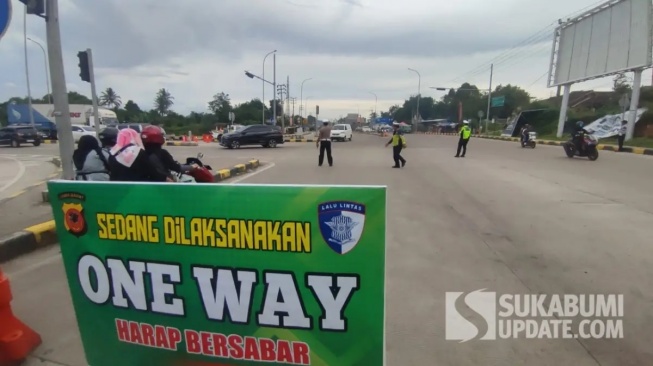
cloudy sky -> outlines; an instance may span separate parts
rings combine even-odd
[[[313,78],[304,83],[303,98],[311,112],[319,103],[322,118],[335,118],[350,113],[369,114],[375,107],[375,93],[378,97],[377,110],[382,111],[418,92],[418,76],[410,68],[420,71],[422,95],[440,98],[443,94],[427,87],[455,87],[466,81],[487,89],[490,61],[495,63],[494,84],[517,84],[538,97],[547,97],[556,91],[545,87],[555,21],[601,3],[594,0],[239,0],[137,0],[59,0],[66,79],[70,89],[90,96],[90,85],[79,80],[76,52],[90,47],[93,51],[98,89],[113,87],[125,102],[131,98],[143,108],[152,108],[155,91],[167,87],[175,98],[174,110],[180,113],[206,110],[207,103],[215,93],[224,91],[237,103],[262,96],[262,82],[246,78],[244,69],[261,76],[264,56],[276,48],[277,82],[282,83],[290,76],[290,95],[297,98],[295,108],[298,113],[301,80]],[[23,41],[23,5],[17,0],[13,0],[14,14],[10,28],[0,43],[0,100],[27,95],[24,66]],[[36,44],[29,42],[28,53],[32,93],[37,96],[45,95],[46,87],[43,54]],[[29,15],[27,35],[45,45],[45,26],[42,19]],[[573,89],[611,89],[611,78],[605,78],[577,85]],[[271,55],[266,62],[265,78],[272,80],[273,68]],[[649,85],[652,73],[644,72],[644,85]],[[272,86],[266,88],[266,100],[271,99]]]

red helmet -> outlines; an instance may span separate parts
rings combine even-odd
[[[143,143],[149,143],[162,145],[166,142],[162,130],[157,126],[151,125],[146,127],[142,131],[141,136]]]

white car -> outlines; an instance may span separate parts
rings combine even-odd
[[[361,130],[366,133],[372,132],[372,129],[371,128],[367,126],[363,126]]]
[[[337,140],[342,141],[351,141],[353,136],[351,125],[347,124],[337,124],[332,127],[331,133],[331,139],[335,141]]]
[[[90,135],[95,137],[96,135],[95,129],[93,127],[84,125],[72,125],[72,131],[74,142],[78,142],[80,138],[84,135]]]

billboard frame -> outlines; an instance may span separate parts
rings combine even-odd
[[[573,18],[567,19],[566,21],[558,20],[559,24],[553,32],[553,41],[550,60],[548,80],[547,81],[547,87],[555,87],[602,78],[608,76],[619,74],[640,69],[646,69],[653,66],[653,5],[649,13],[648,48],[648,61],[645,65],[630,66],[625,68],[614,70],[598,75],[578,78],[557,83],[555,81],[560,48],[561,35],[563,30],[608,9],[627,1],[637,1],[635,0],[609,0]]]
[[[549,76],[547,82],[547,87],[563,87],[563,93],[556,137],[561,138],[567,118],[567,112],[571,85],[577,83],[632,71],[634,74],[626,137],[626,141],[633,138],[635,123],[639,101],[642,71],[653,66],[653,0],[648,0],[648,16],[647,54],[646,61],[643,65],[633,65],[620,69],[612,70],[591,76],[577,78],[560,82],[556,81],[556,75],[559,64],[560,50],[560,43],[563,30],[570,27],[622,3],[629,2],[631,15],[629,27],[632,31],[632,3],[639,0],[609,0],[573,18],[564,21],[558,20],[559,24],[554,31],[549,69]],[[610,41],[608,41],[605,57],[608,63],[611,54]],[[589,64],[591,49],[587,50],[587,63]],[[572,45],[572,53],[569,60],[573,61],[574,41]],[[630,36],[629,38],[628,53],[632,50],[630,46]],[[590,33],[590,41],[594,27],[592,27]],[[611,14],[610,20],[611,28],[613,19]],[[613,32],[610,28],[608,35]],[[571,75],[571,64],[569,71]]]

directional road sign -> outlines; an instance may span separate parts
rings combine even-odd
[[[496,96],[498,97],[493,97],[491,100],[491,107],[500,107],[504,106],[505,102],[505,96]]]
[[[3,37],[9,27],[11,20],[12,11],[11,0],[0,0],[0,39]]]

